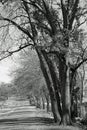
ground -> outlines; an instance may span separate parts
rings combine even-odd
[[[34,106],[30,106],[28,102],[25,104],[21,102],[20,104],[20,102],[11,104],[12,101],[9,101],[8,106],[7,108],[5,104],[4,107],[0,109],[0,130],[80,130],[80,128],[67,126],[68,127],[59,126],[54,123],[53,118],[51,113],[47,113],[46,110],[38,109]],[[10,102],[10,106],[9,104]]]

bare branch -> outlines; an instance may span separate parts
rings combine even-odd
[[[75,0],[75,1],[72,11],[71,17],[69,21],[69,31],[72,27],[72,25],[77,11],[78,3],[79,5],[79,0]]]
[[[31,27],[33,39],[35,38],[34,32],[36,31],[33,29],[33,24],[30,17],[30,11],[26,2],[24,1],[23,0],[24,9],[26,12],[28,16],[29,22]]]
[[[15,17],[11,19],[13,20],[21,17],[26,18],[28,18],[28,16],[22,15],[17,15],[19,16],[15,16]]]
[[[80,23],[78,27],[79,27],[85,23],[86,21],[87,23],[87,18],[82,22]]]
[[[13,25],[11,24],[7,23],[9,24],[1,25],[0,28],[4,28],[10,25]]]
[[[2,17],[0,20],[4,20],[10,22],[11,23],[24,33],[28,35],[30,39],[34,40],[33,39],[31,35],[28,30],[20,26],[20,25],[13,21],[7,18]]]
[[[24,0],[22,0],[22,1],[35,7],[36,8],[45,15],[45,13],[41,8],[41,7],[34,2],[32,1],[28,2]]]
[[[61,0],[61,6],[63,19],[63,27],[66,28],[67,28],[67,11],[64,5],[63,0]]]
[[[79,63],[78,64],[74,69],[75,70],[77,70],[81,65],[87,61],[87,58],[84,59]]]
[[[21,46],[17,49],[13,51],[8,51],[8,50],[4,52],[7,52],[8,54],[0,58],[0,61],[5,59],[13,55],[13,54],[18,52],[24,49],[25,48],[30,47],[28,46],[33,46],[33,44],[27,44],[23,46]]]

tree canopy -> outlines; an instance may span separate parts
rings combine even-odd
[[[38,57],[40,63],[40,67],[44,76],[49,93],[51,101],[52,111],[54,116],[55,122],[59,122],[59,121],[64,124],[70,124],[71,122],[72,107],[74,103],[72,93],[75,86],[73,84],[74,79],[77,72],[77,69],[81,67],[82,64],[86,63],[87,59],[87,51],[86,38],[87,34],[86,30],[87,18],[87,3],[86,1],[78,0],[59,0],[51,1],[53,0],[46,1],[48,0],[20,0],[16,1],[12,0],[1,0],[1,9],[2,11],[0,15],[0,25],[1,35],[0,37],[1,41],[0,60],[1,60],[10,56],[17,52],[21,51],[21,50],[31,46],[31,48],[35,50]],[[29,75],[23,75],[22,77],[25,79],[30,78]],[[33,57],[35,61],[36,64],[36,59]],[[22,80],[21,83],[23,83]],[[24,86],[26,86],[25,83]],[[29,54],[29,49],[28,52]],[[26,73],[27,74],[28,70]]]

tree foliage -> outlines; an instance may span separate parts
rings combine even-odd
[[[14,73],[14,83],[17,87],[18,91],[18,95],[20,95],[24,96],[28,98],[30,95],[34,97],[34,96],[39,97],[43,94],[40,93],[43,93],[43,86],[44,86],[44,89],[47,89],[45,87],[46,85],[42,75],[42,71],[41,73],[39,62],[36,54],[35,51],[31,51],[31,50],[32,49],[28,49],[25,54],[25,52],[20,53],[23,55],[20,55],[20,62],[19,60],[20,67],[13,72],[11,73]],[[28,51],[30,50],[30,54],[31,56],[30,58]],[[47,90],[44,90],[45,92],[47,92],[45,91]]]

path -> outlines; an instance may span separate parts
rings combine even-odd
[[[31,107],[33,106],[28,106],[28,105],[26,106],[20,106],[7,109],[5,109],[1,110],[0,117],[0,130],[79,130],[78,128],[73,128],[72,126],[72,129],[69,128],[71,127],[65,127],[67,128],[60,127],[56,125],[55,124],[54,122],[51,114],[47,113],[43,110],[38,109],[37,110],[35,106]]]

